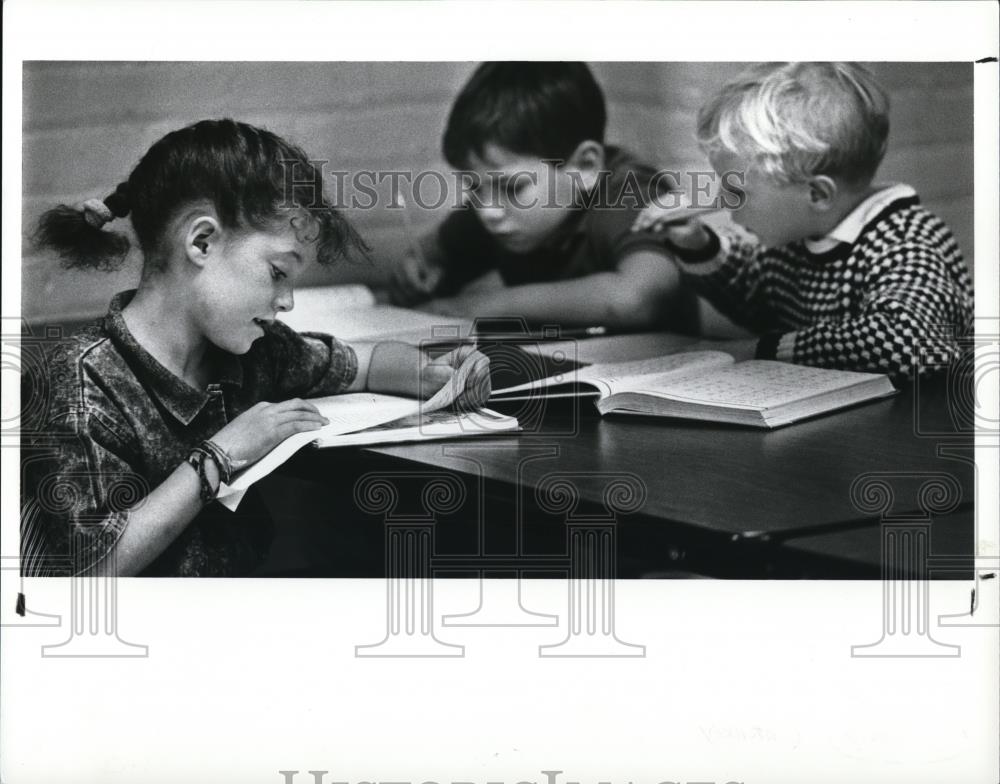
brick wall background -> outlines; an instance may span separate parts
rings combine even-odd
[[[438,148],[450,101],[473,68],[471,63],[97,63],[45,62],[24,65],[23,178],[23,226],[27,232],[43,209],[53,204],[105,196],[126,174],[151,143],[168,131],[202,118],[228,116],[265,126],[299,144],[314,158],[329,160],[333,169],[352,171],[384,169],[446,169]],[[890,93],[892,104],[890,148],[880,178],[908,182],[915,186],[926,204],[950,224],[972,267],[973,233],[973,129],[972,64],[876,63],[871,66]],[[593,69],[605,92],[609,110],[609,142],[625,145],[657,165],[677,170],[708,168],[693,140],[694,116],[705,95],[742,68],[739,63],[597,63]],[[138,279],[137,259],[117,273],[66,272],[51,255],[35,253],[27,241],[23,242],[22,313],[30,322],[78,321],[103,313],[112,294]],[[346,262],[311,275],[310,284],[359,281],[377,284],[390,261],[400,255],[409,243],[400,212],[380,208],[350,211],[350,215],[373,249],[374,263]],[[440,220],[441,211],[412,209],[410,215],[418,233]]]

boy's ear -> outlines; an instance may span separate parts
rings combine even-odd
[[[219,246],[222,238],[221,226],[216,218],[209,215],[200,214],[195,216],[188,222],[184,239],[184,245],[185,253],[189,261],[199,266],[204,266],[212,252]]]
[[[819,212],[826,212],[833,208],[838,192],[838,187],[835,181],[831,177],[824,175],[818,175],[813,177],[808,181],[810,204],[813,210]]]
[[[598,142],[590,140],[583,140],[576,148],[566,162],[566,169],[579,172],[583,186],[589,190],[596,185],[600,172],[605,168],[605,154],[603,145]]]

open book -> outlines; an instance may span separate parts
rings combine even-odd
[[[348,446],[365,446],[446,439],[458,437],[475,436],[515,431],[519,429],[519,423],[515,417],[503,415],[485,408],[473,412],[463,413],[441,410],[423,414],[417,414],[357,432],[333,435],[322,435],[313,442],[314,447],[329,448]]]
[[[494,391],[490,401],[496,403],[540,397],[594,396],[600,414],[619,413],[676,417],[772,428],[862,402],[891,395],[896,391],[886,375],[824,369],[767,360],[754,360],[737,363],[727,352],[701,351],[622,363],[593,364],[572,372]]]
[[[284,440],[263,458],[236,474],[231,484],[221,486],[217,499],[230,510],[235,510],[249,487],[284,463],[301,448],[312,443],[325,447],[370,444],[481,435],[518,429],[517,419],[484,409],[458,414],[446,410],[466,387],[467,380],[481,358],[472,354],[455,372],[451,380],[427,401],[369,392],[337,395],[309,399],[330,423],[320,428],[295,434]]]

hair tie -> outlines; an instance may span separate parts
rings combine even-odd
[[[114,216],[109,207],[100,199],[87,199],[83,204],[83,215],[88,224],[95,228],[100,229],[106,223],[113,220]]]
[[[108,207],[114,217],[119,218],[124,218],[128,216],[130,212],[130,204],[128,196],[128,182],[126,181],[119,184],[111,194],[103,200],[104,205]]]

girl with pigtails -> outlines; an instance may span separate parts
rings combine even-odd
[[[367,251],[362,240],[322,194],[322,178],[302,150],[272,133],[234,120],[206,120],[167,134],[149,149],[128,177],[107,198],[87,200],[81,207],[58,206],[40,217],[36,243],[57,252],[66,266],[106,270],[120,266],[129,251],[129,238],[111,227],[128,217],[142,255],[142,273],[137,289],[116,294],[105,317],[87,326],[47,356],[43,395],[44,410],[28,428],[23,447],[35,456],[23,464],[22,568],[25,575],[108,573],[124,575],[231,576],[251,574],[267,554],[271,531],[213,503],[221,484],[291,435],[326,423],[309,397],[367,390],[407,395],[434,392],[449,381],[464,357],[455,352],[433,361],[413,346],[392,342],[348,345],[325,333],[296,333],[275,318],[294,306],[293,288],[312,264],[329,264],[353,248]],[[487,362],[478,362],[463,393],[467,404],[478,405],[489,395]]]

